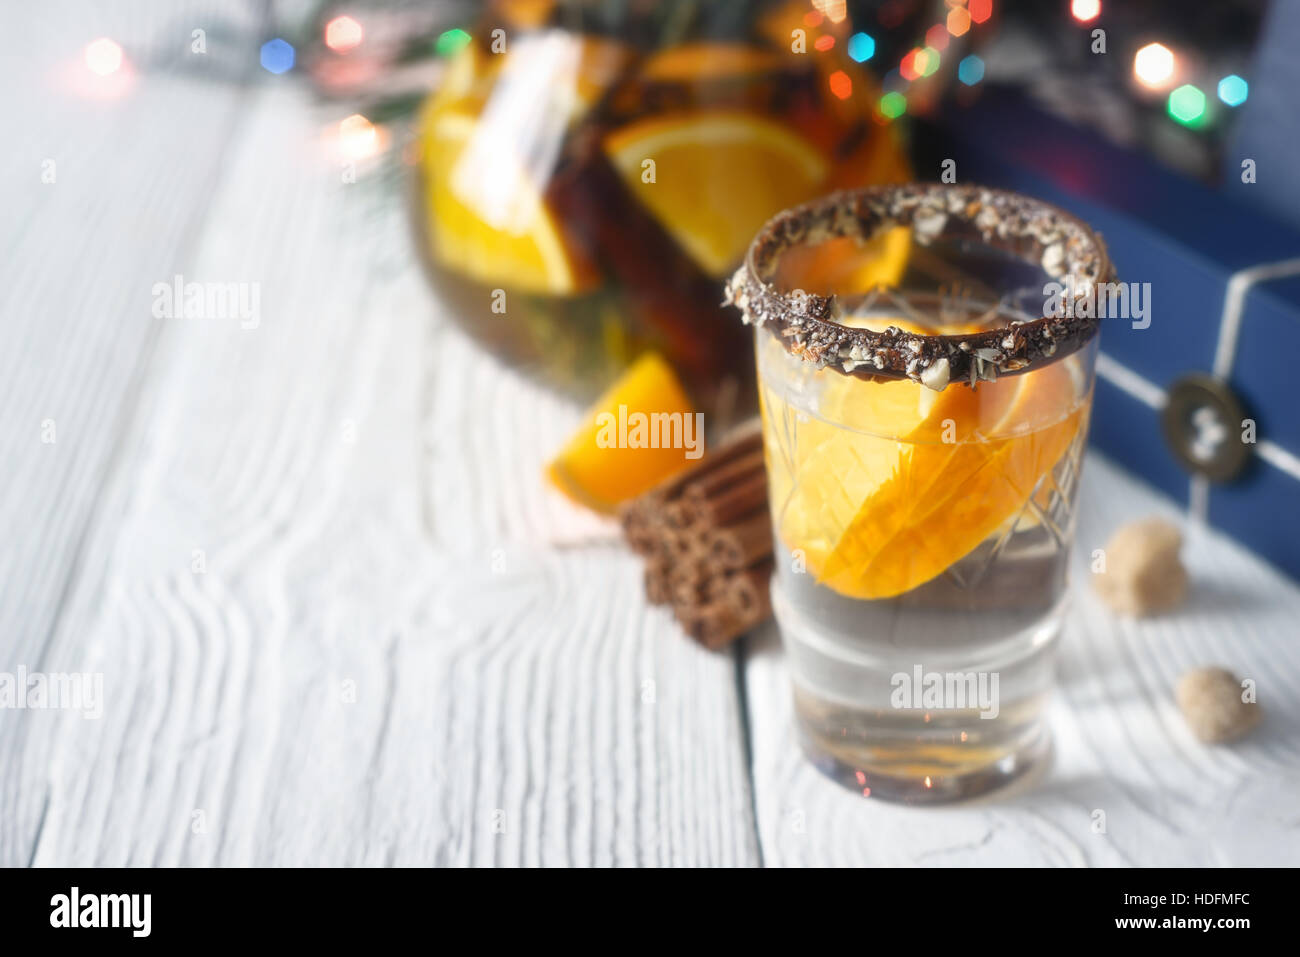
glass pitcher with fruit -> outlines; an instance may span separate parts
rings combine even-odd
[[[516,0],[494,3],[448,63],[443,80],[422,108],[419,124],[417,233],[436,289],[461,327],[504,359],[580,398],[591,398],[641,354],[657,352],[678,372],[697,408],[713,413],[753,407],[750,343],[721,307],[723,281],[738,266],[753,232],[776,211],[836,189],[910,179],[893,127],[877,112],[879,92],[865,66],[861,40],[850,56],[852,28],[840,5],[783,0],[625,2]],[[902,265],[884,249],[868,258],[873,276],[855,277],[866,285]]]

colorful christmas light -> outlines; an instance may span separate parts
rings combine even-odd
[[[95,40],[87,45],[84,52],[85,63],[92,72],[100,76],[107,76],[118,71],[121,67],[123,62],[123,52],[121,46],[111,39],[104,37]]]
[[[456,28],[443,32],[435,42],[435,52],[441,56],[449,56],[464,47],[471,39],[470,34],[460,28]]]
[[[1173,78],[1175,67],[1174,53],[1161,43],[1150,43],[1138,50],[1134,59],[1134,75],[1141,84],[1151,89],[1159,89],[1167,85]]]
[[[1101,5],[1100,0],[1072,0],[1071,7],[1071,15],[1080,22],[1088,22],[1098,17],[1101,11]]]
[[[340,122],[339,127],[340,143],[345,154],[354,158],[363,158],[375,152],[377,144],[377,131],[375,126],[365,117],[360,114],[353,114]]]
[[[850,58],[859,63],[867,62],[874,56],[876,44],[874,38],[864,32],[859,32],[851,36],[848,42],[847,49]]]
[[[928,46],[922,50],[923,60],[922,56],[918,56],[917,62],[917,66],[920,71],[922,76],[927,77],[931,76],[938,70],[941,63],[941,57],[939,51],[932,47]]]
[[[274,74],[282,74],[293,68],[295,61],[295,51],[292,45],[280,38],[275,38],[263,44],[260,53],[260,61],[263,68]]]
[[[900,93],[895,91],[887,93],[880,98],[879,108],[882,115],[891,119],[894,119],[906,113],[907,99]]]
[[[1207,101],[1204,93],[1197,86],[1186,84],[1172,91],[1169,96],[1167,106],[1169,115],[1182,124],[1191,126],[1198,125],[1205,115]]]
[[[971,53],[960,61],[957,72],[958,78],[964,85],[973,86],[981,82],[984,77],[985,67],[983,60],[977,55]]]
[[[1235,74],[1231,74],[1220,80],[1217,87],[1218,97],[1222,102],[1231,107],[1239,106],[1247,100],[1249,92],[1249,86],[1246,80]]]
[[[358,46],[362,42],[364,34],[361,24],[350,16],[343,15],[330,19],[325,28],[325,43],[327,47],[336,52],[341,53],[346,52]]]

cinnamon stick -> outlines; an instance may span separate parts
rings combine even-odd
[[[736,628],[735,614],[726,603],[717,603],[700,607],[679,620],[689,635],[711,649],[718,649],[724,646],[740,633]]]
[[[728,486],[709,499],[701,494],[693,496],[692,506],[695,520],[715,528],[727,525],[758,510],[767,508],[767,482],[765,472],[760,470]]]
[[[747,619],[755,617],[757,623],[767,618],[771,612],[770,586],[772,573],[774,569],[774,561],[769,558],[734,574],[727,579],[728,588],[727,596],[739,616]]]
[[[621,509],[619,515],[624,538],[635,553],[647,557],[654,554],[658,546],[657,531],[654,526],[656,519],[653,508],[646,498],[638,498]]]
[[[765,502],[760,508],[732,524],[718,528],[710,528],[706,538],[709,557],[725,570],[742,569],[760,559],[770,556],[773,550],[771,523]]]
[[[685,529],[695,524],[699,518],[699,509],[693,501],[684,496],[663,506],[661,512],[664,523],[671,529],[676,530]]]
[[[763,468],[763,450],[760,446],[704,471],[688,484],[685,490],[685,497],[688,501],[703,502],[716,497],[735,485],[761,473]]]
[[[644,583],[647,600],[652,604],[668,604],[672,598],[669,582],[669,566],[662,556],[652,556],[644,565]]]
[[[645,585],[647,597],[652,603],[668,603],[687,634],[711,648],[720,648],[771,615],[768,584],[773,568],[771,532],[761,434],[756,424],[741,428],[708,452],[698,465],[673,477],[625,506],[620,515],[624,536],[635,551],[645,557]]]

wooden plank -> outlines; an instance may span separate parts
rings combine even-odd
[[[1213,531],[1193,531],[1183,554],[1195,581],[1190,601],[1175,613],[1140,623],[1113,618],[1090,592],[1087,558],[1125,520],[1156,513],[1176,517],[1172,503],[1094,453],[1086,466],[1075,558],[1072,606],[1059,664],[1059,690],[1051,712],[1056,756],[1047,771],[999,796],[955,808],[911,809],[862,798],[824,779],[801,757],[794,734],[788,680],[774,628],[753,640],[745,661],[753,740],[755,796],[764,860],[773,865],[915,866],[919,865],[1180,866],[1294,864],[1300,857],[1293,796],[1300,781],[1300,748],[1289,731],[1300,718],[1300,654],[1293,644],[1300,613],[1300,588],[1241,548]],[[1257,680],[1266,722],[1250,738],[1232,746],[1206,748],[1190,736],[1173,701],[1173,685],[1186,668],[1218,663]],[[1093,831],[1094,811],[1105,813],[1105,833]]]
[[[105,673],[106,711],[98,722],[67,713],[21,716],[23,762],[0,816],[34,839],[36,864],[745,864],[757,860],[733,657],[707,654],[680,638],[666,614],[644,606],[638,564],[614,543],[613,527],[577,512],[543,489],[539,464],[577,420],[578,411],[504,372],[440,320],[406,245],[405,215],[389,190],[369,181],[344,186],[336,162],[321,157],[318,134],[328,118],[299,93],[278,87],[259,93],[185,275],[215,281],[260,281],[262,318],[255,330],[217,319],[168,321],[44,666],[50,671],[92,668]]]
[[[136,88],[130,96],[112,101],[90,99],[65,86],[64,59],[80,55],[79,43],[65,31],[55,31],[66,46],[56,49],[50,35],[39,30],[24,35],[31,46],[6,63],[10,81],[0,95],[15,143],[0,156],[7,238],[0,266],[7,348],[0,350],[0,459],[7,467],[0,507],[0,671],[38,670],[61,615],[96,505],[140,389],[145,362],[160,329],[150,310],[150,286],[175,271],[204,215],[207,196],[222,173],[223,150],[237,122],[240,91],[181,81]],[[17,809],[22,781],[7,772],[0,783],[0,862],[27,862],[40,808]],[[0,766],[12,767],[20,761],[22,719],[0,711]],[[186,136],[159,136],[157,130],[183,127]]]

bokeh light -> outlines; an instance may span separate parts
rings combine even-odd
[[[339,125],[340,144],[344,153],[352,158],[363,158],[374,153],[378,143],[376,128],[368,119],[360,114],[353,114],[341,121]]]
[[[1134,57],[1134,73],[1139,82],[1150,89],[1158,89],[1168,84],[1173,77],[1175,66],[1174,53],[1161,43],[1150,43],[1139,49]]]
[[[917,58],[917,66],[920,71],[922,76],[928,77],[934,74],[938,70],[941,63],[941,57],[939,51],[931,47],[927,46]]]
[[[817,38],[814,44],[815,49],[821,52],[829,51],[835,45],[835,37],[829,34],[825,34]]]
[[[926,31],[925,38],[927,46],[934,48],[935,50],[942,51],[946,49],[949,41],[949,36],[946,27],[942,24],[936,24]]]
[[[85,63],[90,70],[100,76],[107,76],[118,71],[121,67],[123,62],[123,51],[119,44],[108,38],[99,38],[88,44],[85,49],[84,54]]]
[[[859,63],[866,62],[874,56],[876,44],[874,38],[864,32],[857,32],[848,40],[847,50],[850,58]]]
[[[264,69],[274,74],[282,74],[293,68],[295,61],[295,52],[293,46],[281,38],[275,38],[263,44],[260,53],[260,62]]]
[[[1101,13],[1101,5],[1100,0],[1072,0],[1071,7],[1071,12],[1075,19],[1081,22],[1087,22],[1096,18]]]
[[[360,23],[351,17],[345,15],[333,18],[327,24],[325,30],[325,42],[327,47],[336,52],[346,52],[360,45],[363,39],[363,29]]]
[[[1194,85],[1188,84],[1179,87],[1170,93],[1167,106],[1169,115],[1179,122],[1185,125],[1198,125],[1205,115],[1206,109],[1206,98],[1204,93]]]
[[[1217,89],[1219,99],[1227,105],[1234,107],[1239,106],[1248,99],[1249,87],[1247,81],[1235,74],[1231,74],[1220,80]]]
[[[879,104],[880,112],[886,117],[893,119],[902,115],[906,112],[907,100],[901,93],[894,91],[882,96]]]
[[[924,66],[924,52],[917,47],[906,53],[900,62],[899,72],[903,79],[909,82],[915,81],[919,77]]]
[[[971,54],[961,60],[957,71],[958,79],[963,83],[969,86],[974,86],[984,79],[985,67],[983,60],[977,55]]]
[[[987,21],[991,17],[993,5],[992,0],[969,0],[967,7],[971,21],[977,24],[981,24]]]
[[[443,32],[435,42],[435,52],[441,56],[450,56],[465,46],[471,39],[470,34],[461,29],[456,28]]]
[[[833,23],[839,24],[847,17],[847,0],[814,0],[814,7],[823,13]]]
[[[971,23],[970,15],[966,9],[959,7],[954,7],[949,11],[946,23],[948,32],[953,36],[959,37],[963,35],[969,30]]]
[[[848,99],[852,94],[852,80],[843,70],[833,72],[828,79],[830,91],[839,99]]]

